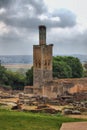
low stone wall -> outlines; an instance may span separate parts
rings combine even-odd
[[[50,97],[55,98],[60,95],[63,95],[67,93],[72,93],[70,94],[82,92],[87,92],[87,78],[74,78],[72,79],[60,79],[49,81],[44,82],[43,86],[36,88],[34,89],[33,87],[33,93],[37,95],[41,95]]]
[[[42,91],[38,89],[38,92],[37,92],[39,95],[43,95],[56,98],[57,96],[66,94],[67,93],[72,93],[70,94],[81,92],[87,92],[87,78],[76,78],[72,79],[59,79],[45,82],[43,86],[42,87]]]

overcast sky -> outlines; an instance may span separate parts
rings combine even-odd
[[[41,25],[45,25],[47,28],[47,44],[54,44],[53,54],[55,55],[66,54],[87,54],[87,0],[0,0],[0,55],[28,55],[26,54],[32,55],[33,53],[33,45],[39,44],[39,39],[38,26]]]

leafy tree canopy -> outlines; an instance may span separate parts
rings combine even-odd
[[[0,64],[0,84],[3,84],[8,80],[6,74],[6,68]]]
[[[57,57],[53,57],[53,76],[59,78],[79,78],[83,76],[83,68],[81,63],[79,59],[71,56],[55,56]]]
[[[26,73],[26,85],[28,85],[32,86],[33,84],[33,67],[30,68],[32,69],[29,69]]]

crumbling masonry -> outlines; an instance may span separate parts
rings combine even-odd
[[[52,50],[53,46],[52,44],[48,45],[46,45],[46,27],[42,25],[40,26],[39,27],[39,45],[34,45],[33,48],[33,68],[34,66],[33,70],[34,68],[33,75],[34,75],[33,80],[33,86],[36,87],[41,87],[43,86],[43,82],[47,80],[48,81],[52,81]]]

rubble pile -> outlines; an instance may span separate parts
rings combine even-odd
[[[87,92],[79,92],[81,93],[77,93],[73,94],[73,100],[81,102],[82,101],[86,101],[87,99]]]
[[[65,93],[62,95],[58,96],[55,98],[50,98],[44,95],[44,96],[37,95],[31,94],[26,94],[22,92],[18,93],[20,92],[16,91],[18,92],[14,91],[8,91],[10,92],[4,91],[0,91],[0,102],[1,106],[5,106],[5,105],[9,106],[10,105],[13,111],[14,110],[28,111],[35,112],[41,112],[50,113],[52,114],[60,112],[66,114],[81,114],[85,112],[86,114],[87,112],[87,95],[86,91],[85,93],[77,93],[73,94]]]
[[[77,114],[81,114],[81,112],[85,112],[86,111],[87,113],[87,93],[79,93],[71,95],[69,94],[66,95],[65,93],[65,95],[57,96],[57,98],[50,98],[46,96],[36,96],[32,94],[33,95],[21,93],[20,95],[19,93],[19,100],[18,104],[22,104],[30,106],[36,106],[36,109],[30,111],[35,112],[40,112],[42,111],[50,113],[55,113],[60,111],[48,106],[66,106],[64,105],[72,106],[73,109],[64,110],[63,109],[64,113]]]
[[[36,112],[34,113],[41,112],[53,114],[55,114],[61,111],[57,110],[46,104],[43,105],[41,105],[37,106],[37,108],[33,110],[29,110],[32,112]]]

